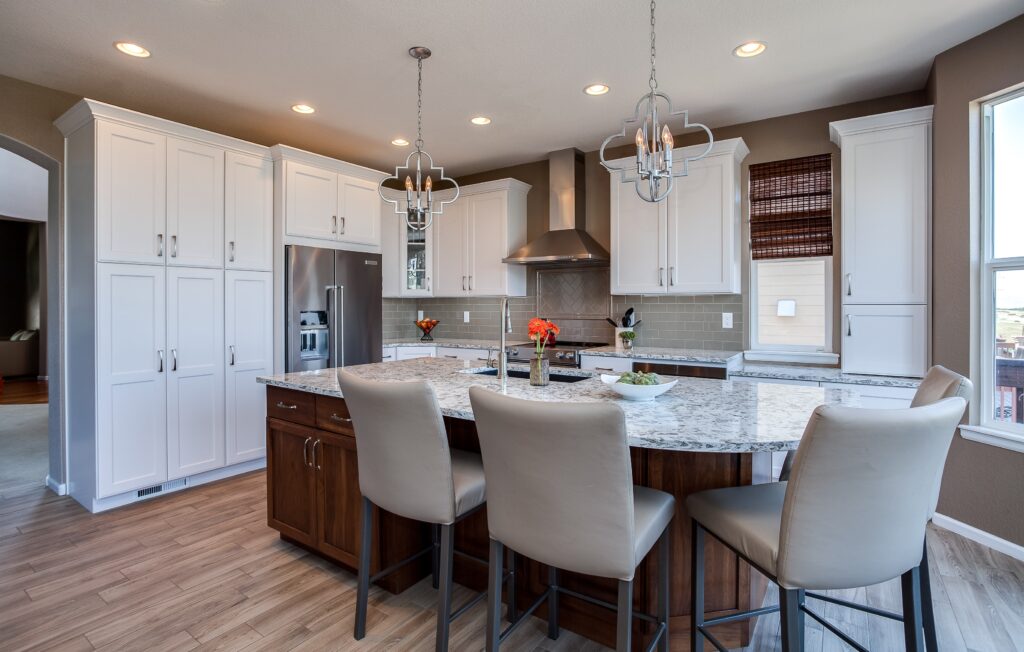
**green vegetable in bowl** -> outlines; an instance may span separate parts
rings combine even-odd
[[[661,379],[656,373],[641,372],[626,372],[621,375],[617,382],[620,383],[636,385],[656,385],[661,384]]]

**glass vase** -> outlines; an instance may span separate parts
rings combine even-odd
[[[530,384],[534,386],[547,386],[550,381],[550,364],[548,359],[543,357],[535,357],[530,360]]]

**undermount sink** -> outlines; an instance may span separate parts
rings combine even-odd
[[[550,381],[554,382],[571,383],[579,382],[588,379],[588,376],[581,376],[555,373],[549,375]],[[509,369],[508,376],[514,378],[529,379],[530,375],[528,371],[516,370]],[[497,376],[497,369],[492,369],[494,368],[473,372],[473,375],[480,375]]]

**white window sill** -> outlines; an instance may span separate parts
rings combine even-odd
[[[835,353],[817,352],[748,350],[744,352],[744,359],[749,361],[783,363],[797,363],[827,365],[837,365],[839,361],[839,355]]]
[[[960,427],[961,436],[966,439],[1018,452],[1024,453],[1024,435],[1019,434],[993,428],[975,425],[964,425]]]

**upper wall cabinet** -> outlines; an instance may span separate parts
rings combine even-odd
[[[283,227],[283,244],[301,244],[373,252],[380,251],[382,202],[376,189],[384,173],[296,149],[278,145],[272,149],[277,168],[276,177],[276,204]]]
[[[611,294],[681,294],[736,293],[741,292],[740,165],[749,152],[742,138],[715,142],[707,157],[690,163],[687,176],[676,178],[673,190],[665,201],[654,204],[643,201],[635,194],[633,182],[622,183],[618,172],[612,176],[610,187],[611,222]],[[704,145],[674,149],[673,158],[680,163],[684,157],[698,155]]]
[[[273,271],[273,162],[262,158],[228,151],[225,164],[225,267],[238,270]]]
[[[842,225],[842,299],[844,303],[869,304],[922,304],[928,301],[930,197],[931,189],[931,106],[830,123],[831,138],[841,149]]]
[[[223,267],[224,201],[224,172],[225,154],[223,149],[214,146],[170,137],[167,142],[167,210],[168,264],[184,266]]]

